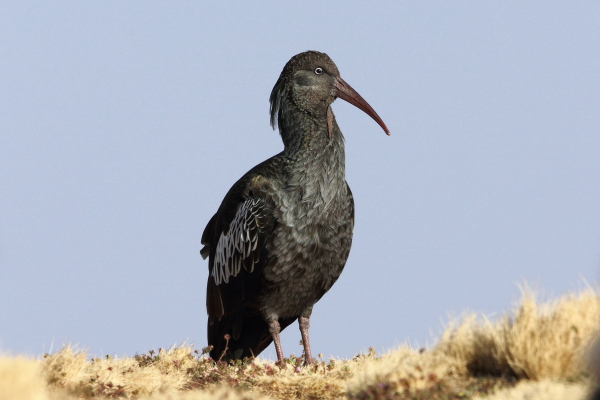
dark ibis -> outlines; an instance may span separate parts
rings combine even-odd
[[[209,355],[214,359],[225,361],[257,356],[273,341],[279,362],[283,364],[284,359],[279,332],[298,319],[304,352],[304,363],[310,363],[312,359],[308,333],[310,316],[314,305],[334,284],[342,272],[351,248],[354,224],[354,203],[352,193],[345,179],[345,158],[344,139],[331,108],[335,99],[340,98],[356,106],[375,120],[389,136],[389,130],[373,108],[342,78],[334,62],[326,54],[315,51],[307,51],[292,57],[284,67],[270,95],[270,121],[274,130],[277,126],[285,148],[282,152],[257,165],[240,178],[230,189],[203,232],[201,256],[208,259],[209,272],[206,297],[208,317],[208,343],[212,348]]]

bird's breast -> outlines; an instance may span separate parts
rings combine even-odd
[[[275,274],[283,276],[295,276],[289,271],[296,271],[300,276],[310,270],[310,279],[314,279],[316,284],[322,284],[328,287],[331,277],[338,277],[344,265],[350,248],[353,228],[353,219],[352,200],[346,186],[329,198],[322,196],[302,201],[283,200],[277,225],[274,232],[271,252],[277,259],[276,266],[272,269]]]
[[[351,197],[341,196],[332,200],[329,205],[319,204],[315,207],[307,205],[285,211],[275,228],[271,240],[269,252],[271,259],[262,272],[267,286],[273,290],[261,300],[263,308],[280,317],[298,316],[319,300],[324,293],[328,291],[341,274],[347,259],[351,245],[353,228],[353,214]]]

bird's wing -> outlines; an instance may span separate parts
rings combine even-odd
[[[265,245],[274,225],[274,218],[269,193],[270,183],[259,175],[251,179],[238,181],[226,196],[218,211],[209,222],[202,237],[202,242],[205,246],[201,251],[202,256],[209,259],[209,275],[207,287],[207,309],[211,322],[235,311],[258,290],[259,280],[259,273],[252,273],[264,264],[266,256]]]

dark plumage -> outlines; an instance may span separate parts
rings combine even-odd
[[[226,195],[216,213],[209,221],[202,236],[202,256],[209,259],[209,276],[207,286],[208,344],[213,346],[210,354],[213,359],[239,359],[256,356],[274,340],[279,361],[284,360],[278,333],[298,318],[303,341],[305,362],[311,362],[308,328],[313,305],[329,290],[341,274],[351,247],[354,219],[354,206],[352,194],[345,180],[344,139],[329,105],[339,96],[366,112],[389,134],[385,125],[375,112],[339,75],[337,67],[326,54],[310,50],[295,56],[286,64],[270,96],[270,115],[273,128],[278,127],[285,147],[282,152],[254,167],[237,181]]]

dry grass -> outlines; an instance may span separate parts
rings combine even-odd
[[[39,362],[21,357],[11,358],[5,356],[0,358],[0,400],[26,399],[29,400],[48,400],[48,389],[41,373],[41,366]]]
[[[545,379],[540,381],[536,381],[524,380],[520,382],[514,387],[499,391],[489,396],[475,396],[473,400],[557,400],[583,400],[587,398],[588,394],[588,386],[582,383],[572,384]]]
[[[216,363],[186,345],[132,357],[92,359],[68,346],[39,360],[0,356],[0,400],[9,399],[38,400],[105,398],[134,398],[160,400],[192,400],[215,399],[231,400],[288,399],[443,399],[488,398],[492,400],[509,399],[585,399],[596,375],[600,373],[600,343],[592,353],[590,373],[586,370],[584,359],[600,325],[600,298],[595,290],[588,289],[576,294],[568,294],[552,302],[538,303],[530,292],[525,290],[519,306],[495,322],[472,314],[450,324],[432,349],[418,351],[405,345],[379,357],[374,351],[346,360],[322,361],[302,369],[295,358],[288,359],[286,368],[282,368],[269,361],[257,359],[252,362],[232,364]]]
[[[502,375],[513,376],[519,379],[577,379],[582,372],[582,358],[600,326],[600,299],[595,291],[588,289],[576,295],[572,294],[566,295],[555,301],[538,304],[530,291],[525,290],[519,306],[510,315],[506,315],[496,322],[491,322],[484,318],[478,320],[472,316],[466,318],[460,323],[449,324],[435,350],[459,360],[471,374],[479,375],[484,374],[497,376]]]

